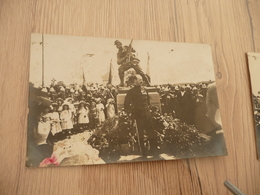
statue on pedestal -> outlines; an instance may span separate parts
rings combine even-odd
[[[120,86],[124,86],[124,72],[132,68],[135,70],[136,74],[140,74],[144,81],[148,87],[151,86],[148,78],[139,65],[140,60],[134,55],[135,51],[132,46],[132,39],[130,45],[128,46],[122,46],[122,44],[120,41],[116,40],[114,43],[116,46],[118,50],[117,57],[117,62],[119,66],[120,64],[119,70],[118,68],[120,81]]]

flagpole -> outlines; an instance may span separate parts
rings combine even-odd
[[[110,62],[109,74],[108,83],[111,84],[112,84],[113,77],[112,73],[113,75],[112,70],[112,58]]]
[[[150,58],[149,52],[147,52],[148,57],[147,62],[147,68],[146,73],[148,76],[150,80],[149,82],[151,83],[150,69],[149,65],[150,66],[149,64]]]
[[[42,33],[42,87],[44,87],[44,36]]]

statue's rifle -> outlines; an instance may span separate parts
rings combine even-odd
[[[131,41],[128,47],[127,56],[128,54],[128,63],[132,62],[131,61],[132,53],[132,45],[133,39],[131,39]]]

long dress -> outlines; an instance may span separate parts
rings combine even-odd
[[[102,103],[98,103],[96,106],[97,110],[97,112],[99,123],[100,124],[105,121],[104,106]]]
[[[58,112],[53,112],[53,114],[52,112],[50,116],[51,120],[51,131],[53,135],[54,135],[62,131],[62,129],[60,123],[60,117]]]
[[[107,110],[107,118],[113,118],[115,115],[115,107],[113,103],[110,102],[112,101],[108,101],[107,106],[106,104]]]
[[[72,115],[70,111],[68,110],[63,110],[60,115],[61,120],[62,120],[61,124],[62,130],[68,129],[72,129],[73,128]]]
[[[74,125],[74,122],[75,118],[74,120],[76,113],[76,109],[74,105],[73,104],[69,104],[69,111],[71,112],[72,116],[72,121]]]
[[[83,107],[79,109],[78,112],[79,116],[78,114],[78,124],[88,124],[89,122],[89,110]]]

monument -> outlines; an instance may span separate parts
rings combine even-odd
[[[161,110],[161,106],[159,93],[158,93],[156,88],[151,86],[150,81],[148,75],[144,73],[142,69],[139,65],[140,60],[135,56],[135,51],[132,46],[133,39],[128,46],[122,46],[122,44],[120,41],[116,40],[114,43],[116,46],[118,50],[117,57],[117,62],[120,66],[118,70],[119,71],[120,85],[120,86],[118,90],[117,101],[117,110],[119,111],[123,109],[124,107],[124,102],[127,92],[131,87],[129,83],[128,84],[128,79],[131,75],[135,75],[138,74],[142,76],[144,83],[146,89],[149,95],[150,99],[150,104],[157,107]]]

